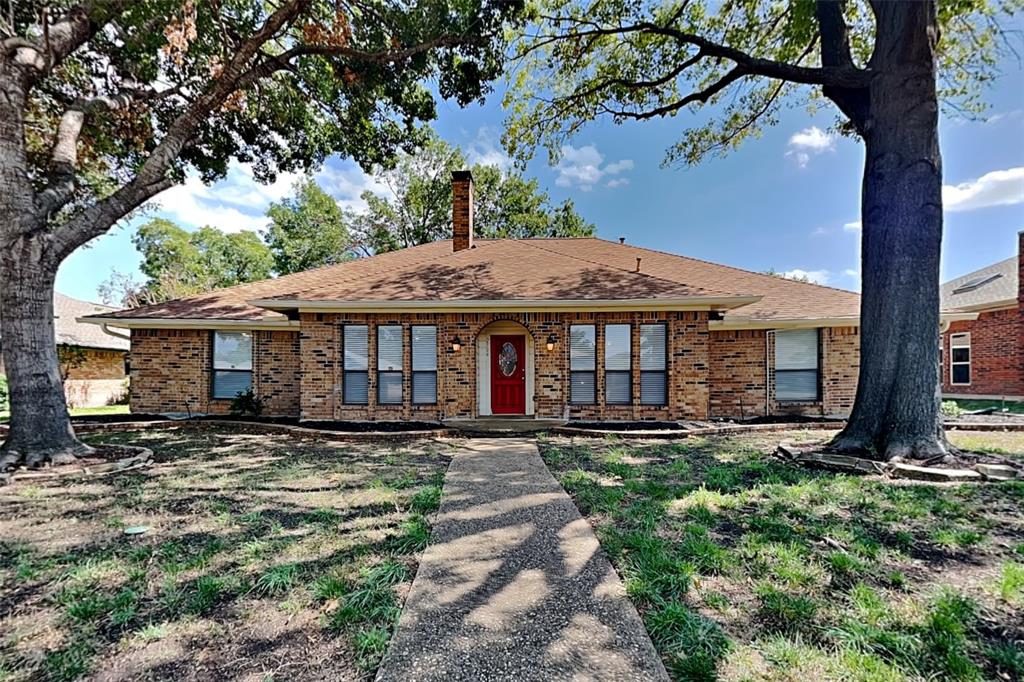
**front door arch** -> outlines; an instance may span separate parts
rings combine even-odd
[[[491,413],[497,415],[526,415],[526,353],[525,335],[515,335],[495,334],[490,337],[491,359]]]
[[[493,414],[523,415],[530,416],[535,415],[535,345],[533,336],[527,327],[515,320],[499,319],[486,324],[478,333],[474,342],[476,353],[476,416],[489,416]],[[501,349],[506,341],[517,345],[513,345],[519,361],[516,371],[519,375],[521,383],[515,396],[515,407],[509,407],[499,412],[492,411],[492,397],[493,391],[492,376],[500,372],[500,368],[495,369]],[[496,350],[492,349],[494,337],[506,337],[505,341],[498,344]],[[510,402],[513,397],[506,395],[501,401]],[[497,379],[500,386],[502,380]],[[513,342],[512,337],[518,340]]]

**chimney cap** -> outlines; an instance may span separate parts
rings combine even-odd
[[[626,238],[625,236],[620,236],[618,239],[620,244],[625,244]]]
[[[461,169],[452,171],[452,177],[453,181],[472,181],[472,172],[468,169]]]

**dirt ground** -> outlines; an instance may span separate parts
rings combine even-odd
[[[429,532],[428,519],[437,504],[447,462],[447,446],[431,441],[399,446],[316,443],[282,435],[183,429],[100,435],[90,440],[142,445],[154,450],[156,464],[145,470],[101,477],[20,482],[0,489],[0,680],[320,680],[362,680],[371,678],[384,651]]]

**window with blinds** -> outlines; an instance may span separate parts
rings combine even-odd
[[[632,392],[631,351],[631,326],[627,324],[610,324],[605,326],[605,389],[606,393],[605,402],[610,405],[627,405],[631,403]]]
[[[570,330],[570,402],[576,404],[594,404],[596,400],[596,325],[571,325]]]
[[[416,404],[435,404],[437,400],[437,331],[436,326],[428,325],[412,325],[411,330],[411,340],[412,402]]]
[[[216,399],[234,399],[239,393],[244,393],[252,388],[252,335],[247,332],[227,332],[215,331],[213,335],[212,370],[212,380],[211,385],[212,397]]]
[[[971,338],[969,332],[950,335],[950,383],[957,385],[969,385],[971,381]]]
[[[819,370],[820,338],[819,329],[799,329],[797,330],[776,330],[775,335],[775,393],[777,401],[818,401],[820,397],[820,374]]]
[[[640,404],[662,406],[667,404],[667,329],[665,324],[661,323],[640,325]]]
[[[378,404],[401,404],[403,397],[403,378],[402,374],[403,350],[403,331],[401,325],[379,325],[377,329],[377,372]]]
[[[343,325],[343,404],[364,405],[368,404],[368,325]]]

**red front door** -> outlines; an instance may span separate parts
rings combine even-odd
[[[510,414],[521,415],[525,414],[525,384],[526,372],[525,337],[521,335],[496,335],[491,337],[491,414]]]

